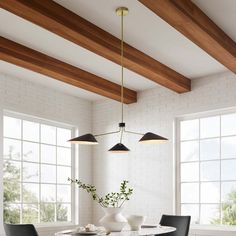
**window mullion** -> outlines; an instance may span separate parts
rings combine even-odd
[[[21,179],[20,183],[21,181],[20,188],[20,204],[21,202],[20,207],[20,223],[23,223],[23,152],[24,154],[23,147],[23,121],[21,118]]]
[[[71,195],[70,211],[71,217],[71,221],[74,225],[76,222],[76,207],[75,197],[76,199],[75,185],[70,185]],[[75,146],[70,146],[71,150],[71,176],[72,178],[76,178],[76,169],[78,168],[76,160],[76,153]],[[75,136],[75,130],[71,131],[71,136],[73,131],[73,136]],[[73,203],[73,208],[72,206]],[[77,223],[79,223],[78,221]]]
[[[222,155],[221,157],[222,153],[221,142],[222,142],[221,131],[221,115],[220,117],[220,156],[219,160],[220,166],[220,200],[219,204],[220,203],[219,207],[220,213],[219,218],[220,216],[220,222],[222,225],[222,201],[221,197],[222,193],[222,182],[221,178],[222,180],[221,173],[221,163]]]
[[[39,124],[39,194],[38,198],[39,196],[38,203],[38,223],[41,223],[41,124]]]
[[[56,130],[56,190],[54,191],[56,191],[55,195],[56,193],[55,200],[55,216],[54,221],[57,222],[57,208],[58,204],[57,201],[58,203],[57,198],[57,193],[58,189],[57,182],[57,173],[58,169],[57,160],[57,153],[58,145],[57,147],[58,142],[57,137],[57,127]]]
[[[201,135],[200,131],[200,127],[201,123],[200,124],[200,120],[199,118],[199,123],[198,127],[199,125],[199,131],[198,129],[199,135],[198,133],[199,137],[198,142],[199,146],[198,144],[199,154],[198,158],[199,164],[199,183],[198,181],[199,185],[199,223],[198,221],[199,225],[201,221],[201,169],[200,154],[201,150],[200,143],[200,135]]]

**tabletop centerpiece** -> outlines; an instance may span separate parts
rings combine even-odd
[[[120,184],[120,191],[118,192],[113,192],[109,193],[104,196],[102,196],[98,195],[97,190],[95,186],[90,184],[86,184],[81,181],[77,179],[74,180],[69,178],[68,180],[73,184],[77,184],[79,188],[80,188],[84,190],[89,194],[91,195],[92,199],[98,203],[102,208],[104,210],[105,214],[99,221],[102,226],[104,226],[107,232],[120,232],[124,227],[127,222],[126,218],[122,215],[123,206],[126,201],[130,200],[130,197],[133,193],[133,189],[128,187],[128,185],[129,181],[125,180],[123,180]]]

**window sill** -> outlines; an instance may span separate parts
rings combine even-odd
[[[224,236],[235,236],[236,234],[236,226],[230,226],[212,225],[191,225],[190,228],[190,234],[197,235],[205,235]]]

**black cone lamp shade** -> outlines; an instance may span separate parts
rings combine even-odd
[[[110,152],[117,153],[125,153],[130,151],[126,146],[121,143],[118,143],[115,145],[110,149],[109,150]]]
[[[144,143],[164,143],[169,140],[165,138],[156,134],[149,132],[145,134],[144,135],[139,141],[139,142]]]
[[[98,142],[94,136],[95,135],[90,134],[86,134],[69,140],[67,141],[75,144],[83,144],[90,145],[94,145],[98,144]]]

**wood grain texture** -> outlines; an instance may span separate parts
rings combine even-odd
[[[115,100],[120,101],[121,97],[121,86],[97,76],[93,74],[61,61],[58,60],[14,42],[0,36],[0,60],[2,60],[47,76],[51,77],[55,79],[69,84],[95,93]],[[133,103],[137,101],[137,94],[136,92],[126,88],[124,88],[124,103],[128,104]]]
[[[143,4],[155,13],[165,21],[185,36],[226,67],[233,72],[236,73],[236,43],[221,29],[203,12],[192,1],[188,0],[138,0]]]
[[[120,40],[98,27],[51,0],[8,0],[6,1],[2,0],[0,3],[0,7],[13,13],[46,29],[60,36],[85,48],[118,64],[120,64]],[[125,43],[124,46],[124,67],[141,75],[163,86],[179,93],[187,92],[191,90],[191,81],[187,78],[149,56],[129,45]]]

